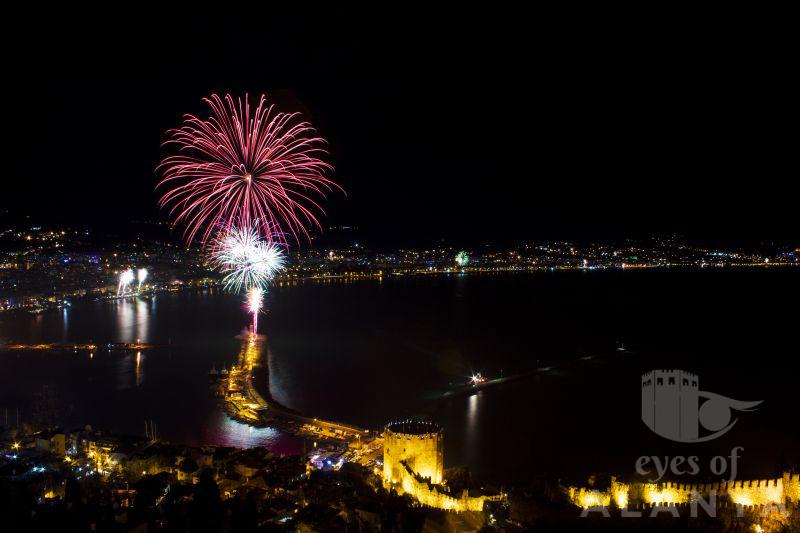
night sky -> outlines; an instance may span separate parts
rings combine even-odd
[[[330,143],[336,175],[348,193],[331,197],[326,224],[357,225],[373,242],[415,244],[441,239],[460,241],[554,238],[595,239],[677,231],[702,240],[747,241],[797,237],[796,197],[789,185],[797,180],[796,161],[797,88],[788,33],[756,22],[746,30],[720,16],[678,21],[643,16],[635,23],[608,13],[603,23],[591,13],[554,17],[528,14],[318,13],[311,7],[295,16],[240,11],[224,14],[219,6],[208,13],[56,13],[8,22],[2,44],[8,56],[4,86],[5,159],[1,207],[55,222],[115,223],[157,216],[154,173],[165,129],[178,125],[183,112],[203,113],[202,97],[213,92],[268,93],[285,109],[303,111]]]

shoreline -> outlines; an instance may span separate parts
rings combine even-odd
[[[323,283],[341,281],[381,281],[385,278],[392,278],[463,274],[526,274],[561,272],[598,272],[643,270],[660,271],[701,271],[705,270],[718,271],[722,270],[729,271],[800,268],[798,263],[781,262],[779,263],[763,263],[697,264],[693,263],[639,264],[576,266],[560,265],[545,266],[541,265],[522,267],[472,267],[437,269],[399,269],[382,271],[357,271],[341,273],[335,271],[329,274],[310,274],[300,277],[296,274],[291,275],[275,276],[275,286],[286,287],[305,282]],[[0,316],[38,315],[70,307],[75,303],[105,302],[148,299],[160,294],[183,292],[191,290],[203,290],[221,288],[223,284],[218,281],[197,286],[187,285],[176,287],[165,287],[147,290],[137,294],[73,297],[68,304],[56,304],[34,309],[19,307],[0,309]],[[25,295],[15,295],[20,298]]]
[[[262,345],[266,342],[263,336],[249,338],[238,365],[233,366],[231,370],[209,375],[212,390],[222,403],[222,407],[227,415],[238,422],[255,427],[270,427],[304,440],[313,442],[312,452],[323,449],[327,446],[348,449],[349,462],[356,462],[365,466],[373,466],[382,454],[383,439],[380,434],[356,426],[309,416],[283,405],[272,396],[267,387],[266,392],[259,392],[254,382],[268,380],[268,368],[260,359]]]

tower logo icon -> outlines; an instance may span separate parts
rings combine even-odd
[[[641,394],[642,420],[653,432],[663,437],[677,442],[688,443],[705,442],[721,436],[730,430],[739,419],[732,417],[732,411],[751,411],[763,401],[740,401],[713,393],[699,390],[699,380],[697,375],[681,370],[653,370],[642,375],[641,380]],[[701,427],[709,433],[700,436]]]

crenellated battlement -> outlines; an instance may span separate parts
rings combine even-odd
[[[411,495],[422,505],[455,511],[481,511],[486,501],[497,501],[505,499],[505,495],[487,496],[470,496],[466,489],[460,496],[451,493],[443,483],[443,429],[432,422],[413,420],[405,420],[388,424],[384,431],[384,459],[383,482],[386,488]]]
[[[385,427],[385,431],[390,433],[396,437],[401,438],[415,439],[436,438],[440,438],[443,434],[443,428],[432,422],[423,420],[406,419],[406,420],[392,422]]]
[[[602,491],[580,487],[565,487],[564,489],[570,502],[579,507],[585,508],[602,505],[607,506],[613,500],[617,507],[625,507],[629,504],[640,505],[678,505],[690,503],[696,498],[700,497],[707,500],[712,493],[734,504],[747,507],[771,506],[800,502],[800,475],[787,472],[780,478],[755,480],[738,480],[727,482],[688,484],[671,482],[657,483],[635,483],[627,484],[618,482],[613,477],[611,489]]]
[[[782,478],[784,494],[789,502],[800,502],[800,473],[796,474],[791,474],[787,472]]]
[[[443,430],[437,425],[426,421],[408,420],[389,423],[384,430],[384,481],[390,483],[397,482],[403,476],[401,463],[407,463],[413,471],[424,477],[430,478],[433,483],[441,483],[443,476]]]
[[[404,492],[411,495],[421,504],[427,506],[445,510],[461,512],[466,511],[482,511],[486,501],[502,501],[507,497],[503,494],[488,496],[470,496],[468,490],[464,489],[460,495],[451,494],[445,486],[433,483],[428,478],[417,475],[406,463],[402,463],[403,471],[399,484]]]
[[[570,502],[579,507],[584,508],[603,506],[607,507],[611,504],[612,496],[609,491],[602,491],[594,489],[588,489],[584,487],[567,487],[567,495]]]

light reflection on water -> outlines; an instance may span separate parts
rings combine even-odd
[[[247,321],[238,298],[214,296],[214,306],[205,305],[200,312],[186,312],[198,308],[197,303],[208,299],[209,294],[188,292],[163,298],[130,298],[77,304],[71,308],[50,313],[0,317],[0,341],[39,342],[97,342],[98,351],[74,353],[70,350],[63,352],[0,353],[0,405],[20,408],[24,419],[32,412],[33,392],[45,384],[54,385],[64,408],[60,410],[66,426],[90,424],[110,432],[141,434],[144,419],[158,424],[160,435],[167,441],[198,445],[213,445],[242,447],[265,446],[275,453],[299,453],[303,441],[273,428],[252,428],[230,418],[209,389],[207,374],[213,363],[218,370],[233,365],[249,369],[267,363],[268,351],[265,337],[235,336]],[[105,343],[138,341],[154,345],[148,350],[129,352],[107,349]],[[219,302],[230,303],[225,312],[219,313]]]
[[[133,326],[134,322],[133,311],[133,305],[130,301],[124,300],[118,300],[115,302],[116,308],[117,326],[116,330],[117,340],[122,342],[131,341],[133,336]]]
[[[219,412],[209,418],[209,424],[205,429],[204,440],[222,446],[241,447],[245,448],[256,447],[265,447],[277,453],[291,453],[297,449],[297,443],[293,437],[289,436],[274,428],[257,428],[235,421],[223,413]]]
[[[136,325],[136,334],[137,342],[148,342],[149,336],[150,312],[148,302],[144,300],[138,299],[136,302],[135,312],[136,318],[135,327]]]
[[[222,413],[217,412],[211,418],[211,423],[206,429],[204,440],[212,442],[216,445],[248,448],[253,447],[265,447],[278,454],[294,454],[300,452],[301,440],[273,428],[263,428],[250,426],[239,422]],[[266,349],[266,338],[262,336],[256,336],[243,332],[240,336],[240,348],[235,368],[244,369],[252,378],[253,370],[267,362],[263,359],[268,357],[268,349]]]
[[[467,428],[469,433],[473,433],[476,428],[478,415],[478,411],[480,392],[470,395],[468,402],[467,415]]]
[[[115,373],[116,377],[116,390],[122,391],[142,386],[145,378],[145,362],[146,356],[143,352],[129,353],[122,355],[116,355],[116,367]],[[90,355],[90,359],[94,357]]]
[[[143,373],[141,364],[142,362],[143,356],[141,352],[137,352],[136,356],[135,371],[135,386],[138,387],[141,385],[143,378]]]
[[[770,407],[747,419],[735,436],[748,451],[748,464],[774,464],[776,450],[786,451],[787,462],[797,455],[798,430],[781,425],[793,401],[790,372],[777,372],[796,343],[792,302],[799,300],[795,273],[759,272],[730,273],[599,273],[588,276],[475,277],[398,279],[381,284],[307,285],[269,291],[271,311],[262,328],[270,337],[263,345],[260,364],[269,368],[271,394],[284,405],[307,413],[376,428],[397,416],[429,415],[446,428],[445,465],[468,464],[478,477],[504,478],[549,470],[582,474],[595,468],[627,468],[642,452],[637,443],[652,436],[640,421],[635,386],[643,370],[684,366],[707,377],[717,376],[730,396],[768,398]],[[142,353],[137,376],[135,355],[101,349],[92,354],[0,353],[0,407],[21,408],[24,419],[32,412],[33,391],[45,384],[55,384],[70,425],[92,424],[109,431],[141,435],[145,418],[155,420],[163,437],[177,443],[282,446],[279,430],[254,429],[229,419],[209,390],[207,371],[237,364],[243,345],[233,337],[250,321],[241,308],[241,298],[212,291],[184,291],[141,300],[78,302],[70,310],[36,315],[0,315],[0,341],[39,342],[148,342],[155,347]],[[490,376],[502,369],[527,370],[540,364],[575,360],[567,373],[552,371],[540,380],[529,380],[485,390],[481,394],[438,402],[430,401],[476,366]],[[621,442],[599,439],[595,454],[584,454],[583,443],[602,434],[624,435]],[[622,355],[612,349],[623,335],[632,352]],[[588,405],[612,416],[583,417]],[[580,360],[585,354],[608,355],[605,359]],[[751,365],[753,353],[759,354],[761,365]]]
[[[69,323],[68,316],[68,309],[65,307],[62,312],[62,320],[63,324],[62,333],[62,342],[67,344],[68,340]]]
[[[464,426],[464,444],[463,448],[465,456],[471,461],[474,460],[475,451],[479,448],[480,433],[479,416],[480,407],[482,396],[482,392],[476,392],[468,397],[465,412],[466,418],[466,422]]]
[[[150,324],[155,308],[155,302],[140,298],[129,298],[113,301],[114,310],[116,315],[116,328],[117,342],[150,342]],[[68,330],[65,319],[64,330]]]

